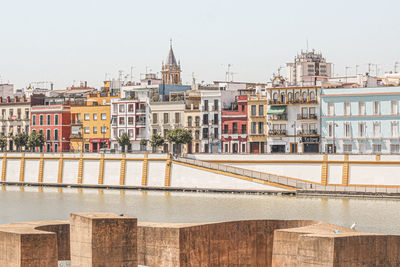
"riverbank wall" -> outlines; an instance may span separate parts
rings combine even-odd
[[[247,155],[201,154],[194,154],[181,159],[165,154],[122,154],[68,153],[64,154],[50,153],[2,153],[0,157],[1,180],[2,184],[58,185],[97,187],[101,188],[108,187],[161,190],[165,189],[211,191],[266,192],[280,192],[302,190],[302,194],[320,194],[324,192],[354,192],[358,194],[400,194],[400,155]],[[191,163],[190,159],[194,160],[198,163]]]

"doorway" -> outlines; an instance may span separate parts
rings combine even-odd
[[[290,143],[290,153],[297,153],[298,151],[298,144],[296,143]]]

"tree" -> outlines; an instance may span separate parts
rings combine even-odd
[[[169,130],[167,133],[167,139],[169,143],[175,143],[176,145],[174,153],[177,154],[178,154],[178,146],[179,148],[179,153],[180,151],[180,146],[183,144],[189,144],[191,143],[193,138],[192,137],[191,133],[188,130],[180,128],[176,128],[172,130]]]
[[[19,133],[16,135],[12,136],[12,140],[13,140],[15,145],[17,146],[17,150],[20,151],[21,147],[25,147],[26,146],[28,141],[29,135],[25,133]]]
[[[130,145],[130,141],[129,136],[125,133],[124,133],[119,137],[117,139],[118,144],[122,147],[122,152],[125,152],[125,147],[129,145]]]
[[[3,152],[4,150],[4,149],[7,145],[7,138],[3,135],[1,135],[0,138],[0,147],[2,150]]]
[[[141,150],[146,150],[147,148],[147,140],[146,139],[142,139],[140,142],[140,146]]]
[[[33,131],[29,136],[26,144],[29,148],[33,149],[37,147],[42,147],[44,144],[44,137],[42,133],[40,132]]]
[[[153,134],[153,135],[150,140],[150,144],[153,149],[153,151],[154,153],[157,149],[159,147],[163,145],[164,145],[165,142],[163,137],[161,135],[157,134]]]

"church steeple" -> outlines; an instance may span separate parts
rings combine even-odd
[[[174,54],[172,46],[172,38],[170,41],[170,47],[168,55],[166,62],[166,64],[162,64],[162,71],[163,83],[168,84],[181,84],[181,78],[180,76],[181,72],[180,63],[177,63],[177,61]]]

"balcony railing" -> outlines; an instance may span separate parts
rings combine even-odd
[[[82,121],[80,120],[71,120],[71,125],[82,125]]]
[[[136,113],[144,113],[147,111],[144,109],[136,109]]]
[[[286,136],[287,134],[287,130],[279,129],[275,129],[277,130],[270,130],[268,131],[268,135],[273,136]]]
[[[223,131],[222,134],[247,134],[247,131],[243,131],[239,130],[240,129],[234,130],[231,129],[227,131]]]
[[[280,115],[270,115],[268,119],[272,121],[281,120],[288,120],[288,118],[287,114],[284,114]]]
[[[315,120],[317,119],[317,115],[315,114],[297,114],[297,119],[300,120],[306,120],[310,119],[311,120]]]
[[[318,135],[318,131],[316,129],[314,130],[301,130],[297,131],[297,135]]]
[[[74,134],[70,134],[70,138],[82,138],[82,134],[80,133],[76,133]]]
[[[285,101],[275,100],[268,100],[268,104],[271,105],[279,105],[296,104],[317,104],[317,99],[311,100],[303,99],[305,100],[297,99],[292,99],[290,100]]]

